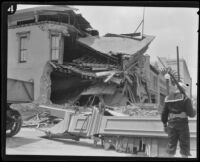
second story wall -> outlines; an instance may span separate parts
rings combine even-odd
[[[50,54],[49,56],[50,51],[49,44],[48,32],[44,31],[41,30],[38,25],[31,25],[33,26],[29,26],[13,28],[8,29],[8,60],[7,77],[10,78],[18,79],[26,81],[30,81],[34,82],[34,96],[35,100],[38,96],[39,92],[39,86],[40,78],[42,74],[44,66],[49,59],[50,59]],[[20,62],[20,49],[25,49],[24,56],[24,57]],[[20,39],[24,37],[24,41],[20,40]]]

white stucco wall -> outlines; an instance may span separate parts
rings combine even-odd
[[[40,78],[42,74],[44,66],[46,63],[50,58],[50,44],[49,38],[48,31],[43,31],[37,26],[39,25],[33,25],[31,26],[27,26],[15,28],[8,29],[8,58],[7,77],[10,78],[28,81],[32,80],[34,83],[34,99],[35,99],[39,96],[40,86]],[[23,63],[19,63],[19,41],[16,33],[20,32],[24,32],[25,31],[30,31],[30,38],[28,41],[28,54],[27,58],[28,58],[27,62]]]

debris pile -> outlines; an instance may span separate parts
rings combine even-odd
[[[15,110],[19,111],[20,115],[21,114],[23,122],[24,121],[25,121],[31,117],[38,113],[40,113],[40,110],[38,109],[38,105],[34,103],[22,103],[18,104],[11,104],[11,108],[15,109]]]
[[[144,54],[154,37],[145,35],[144,34],[143,39],[140,40],[133,37],[124,37],[124,35],[110,36],[108,35],[104,37],[87,36],[87,37],[78,39],[70,51],[66,51],[68,56],[64,56],[64,60],[62,64],[54,61],[50,61],[49,64],[53,67],[51,91],[52,91],[52,102],[57,102],[57,104],[71,102],[72,104],[79,103],[81,107],[87,104],[85,103],[94,101],[91,105],[96,105],[100,101],[110,106],[117,100],[114,96],[121,95],[124,100],[123,105],[125,106],[127,102],[134,103],[140,103],[149,102],[148,81],[144,74],[145,57]],[[85,102],[82,100],[88,100]]]
[[[23,103],[19,104],[11,104],[11,108],[12,108],[16,110],[21,114],[23,122],[22,125],[22,127],[48,127],[57,123],[61,121],[62,119],[59,118],[51,115],[47,112],[45,112],[38,108],[38,104],[32,103]],[[57,107],[63,108],[63,107],[59,105],[54,105]]]
[[[135,34],[108,34],[103,37],[88,35],[84,37],[73,37],[71,32],[71,36],[63,38],[64,40],[64,46],[62,60],[50,61],[45,65],[40,82],[40,96],[35,102],[37,108],[37,104],[49,104],[58,108],[58,107],[66,109],[71,109],[80,113],[83,112],[91,112],[93,106],[98,106],[100,102],[105,105],[118,107],[120,110],[116,113],[120,113],[132,116],[153,116],[157,114],[153,111],[149,112],[141,109],[141,107],[137,108],[128,108],[128,105],[132,105],[134,103],[150,103],[149,82],[145,74],[145,69],[146,59],[144,54],[154,37],[153,36],[143,35],[142,39],[138,39]],[[24,126],[33,125],[39,126],[42,123],[52,123],[52,121],[47,114],[43,114],[37,109],[38,112],[34,113],[28,121],[24,123]]]
[[[157,108],[156,106],[156,108],[152,107],[152,105],[148,106],[150,105],[141,104],[137,105],[136,104],[132,105],[124,106],[115,107],[111,107],[107,106],[108,109],[111,109],[116,112],[126,115],[134,117],[142,117],[140,118],[144,117],[147,118],[156,117],[160,117],[160,114]]]
[[[145,35],[144,34],[143,39],[138,39],[133,36],[115,35],[107,35],[103,37],[88,36],[83,38],[78,38],[74,44],[72,42],[70,49],[66,50],[63,57],[63,62],[49,61],[45,66],[42,77],[41,76],[40,96],[36,104],[49,104],[58,108],[65,109],[70,109],[80,113],[91,112],[93,106],[98,106],[100,102],[105,105],[118,107],[114,110],[119,116],[119,113],[132,116],[153,116],[158,115],[153,111],[148,111],[144,110],[140,107],[136,108],[132,108],[132,103],[147,103],[151,100],[149,98],[148,81],[144,73],[144,68],[146,61],[144,54],[154,37]],[[35,123],[48,122],[52,123],[47,117],[41,118],[39,113],[32,118],[24,125],[38,125]]]
[[[22,127],[34,127],[38,128],[45,127],[50,127],[54,125],[63,120],[63,119],[53,116],[52,116],[49,114],[45,112],[41,113],[38,113],[33,116],[29,117],[27,120],[23,121]]]
[[[138,117],[159,117],[160,115],[158,112],[158,110],[150,110],[138,108],[131,109],[133,108],[128,108],[122,113],[127,114],[131,115],[129,116]]]

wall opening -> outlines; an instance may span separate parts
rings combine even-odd
[[[70,77],[68,74],[56,71],[53,71],[51,74],[51,83],[52,81],[51,88],[51,92],[50,101],[51,99],[52,103],[57,104],[74,103],[75,102],[79,99],[80,95],[80,94],[84,89],[89,87],[91,83],[91,81],[86,80],[82,79],[79,77],[74,75],[70,75]]]

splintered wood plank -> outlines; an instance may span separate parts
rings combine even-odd
[[[146,138],[145,143],[146,141],[145,145],[146,143],[145,153],[148,154],[146,155],[150,157],[151,155],[151,138]]]
[[[139,140],[138,136],[136,139],[135,137],[135,147],[137,147],[137,151],[139,151],[140,138]]]
[[[64,119],[66,112],[70,112],[73,113],[76,111],[69,110],[58,108],[51,106],[43,105],[39,105],[39,109],[43,111],[48,112],[53,116],[60,117],[58,118],[63,118]]]
[[[124,137],[122,141],[122,146],[123,152],[126,152],[128,144],[128,138],[126,137]]]
[[[134,138],[129,138],[128,143],[128,151],[129,153],[133,153],[134,142]]]
[[[158,140],[154,138],[152,139],[151,148],[151,157],[157,157],[158,155]]]

